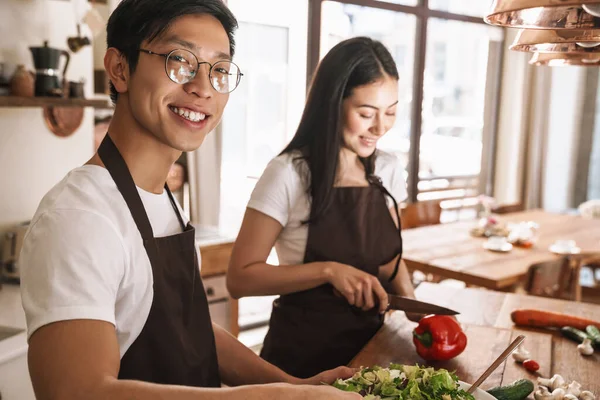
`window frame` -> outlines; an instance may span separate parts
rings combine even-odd
[[[422,117],[427,46],[427,37],[428,23],[431,18],[442,19],[487,25],[481,17],[453,13],[429,8],[429,0],[419,0],[417,5],[413,6],[374,0],[333,0],[341,3],[399,12],[415,15],[417,19],[415,41],[416,41],[413,71],[413,83],[410,142],[407,190],[408,188],[408,202],[412,203],[417,201],[419,178],[418,174],[420,163],[420,140],[422,128]],[[503,50],[505,46],[505,30],[502,28],[502,40],[495,54],[490,54],[496,65],[498,73],[491,77],[493,81],[486,87],[486,109],[484,113],[484,125],[482,155],[478,189],[481,194],[492,195],[495,171],[494,167],[498,127],[503,56]],[[320,59],[321,13],[321,7],[324,0],[309,0],[309,9],[307,57],[307,90]]]

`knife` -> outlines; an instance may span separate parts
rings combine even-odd
[[[393,309],[412,313],[423,314],[450,315],[455,315],[459,314],[458,312],[447,308],[428,303],[405,297],[389,294],[388,295],[389,303],[388,310]]]

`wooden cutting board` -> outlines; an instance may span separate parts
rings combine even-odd
[[[391,363],[428,365],[437,368],[443,368],[456,372],[460,380],[470,383],[475,381],[504,350],[521,331],[490,327],[463,324],[463,328],[469,341],[464,352],[453,360],[442,362],[425,362],[416,352],[412,339],[412,331],[416,325],[403,317],[388,320],[384,326],[352,361],[349,366],[356,367],[365,367],[374,365],[387,366]],[[542,376],[550,376],[552,361],[552,334],[536,332],[525,332],[526,336],[525,344],[535,360],[539,362],[541,368],[539,372]],[[535,382],[537,376],[526,371],[521,364],[516,363],[511,357],[493,372],[481,386],[482,389],[508,384],[520,378],[528,378]]]

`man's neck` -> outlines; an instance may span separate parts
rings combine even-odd
[[[123,110],[127,105],[122,103],[117,105],[115,112],[108,129],[108,134],[115,144],[126,163],[136,185],[146,191],[158,194],[162,193],[170,169],[173,164],[180,156],[181,152],[174,149],[161,142],[153,135],[142,128],[132,116],[129,110]],[[98,164],[99,158],[97,154],[89,163]]]

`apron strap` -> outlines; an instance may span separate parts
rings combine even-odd
[[[143,239],[148,240],[154,238],[153,231],[141,199],[129,170],[121,154],[108,134],[106,134],[98,150],[98,154],[112,177],[116,185],[123,196],[131,212],[133,218]]]
[[[368,182],[372,184],[382,190],[385,195],[389,196],[392,200],[394,205],[394,209],[397,217],[398,225],[398,232],[400,243],[402,246],[401,225],[401,220],[399,211],[399,207],[397,202],[393,195],[386,189],[381,180],[381,178],[375,175],[370,175],[372,176],[367,177]],[[397,274],[399,269],[399,265],[401,260],[401,256],[398,256],[396,263],[395,268],[388,281],[389,282],[393,281]]]
[[[134,181],[126,164],[118,149],[108,134],[106,134],[98,150],[98,153],[126,202],[131,212],[133,218],[143,239],[148,240],[154,238],[153,230]],[[179,221],[182,230],[185,230],[186,226],[180,213],[173,196],[166,183],[164,187],[167,192],[172,206]]]
[[[165,184],[164,188],[168,194],[171,204],[175,212],[180,223],[181,228],[185,231],[186,227],[186,226],[177,206],[173,195],[166,183]]]

